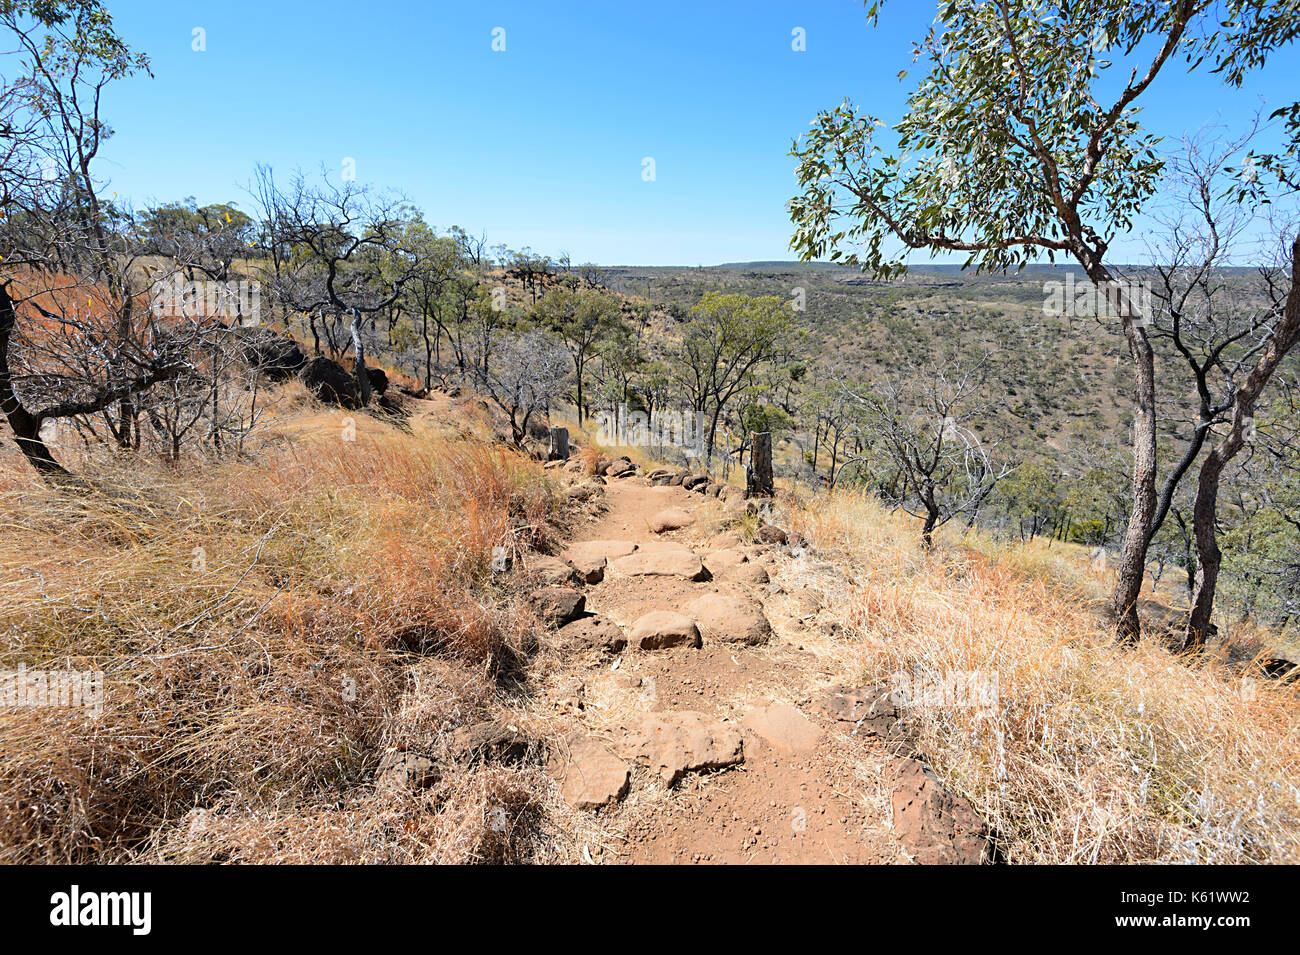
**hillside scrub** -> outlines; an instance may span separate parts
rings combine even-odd
[[[812,498],[790,512],[790,525],[849,576],[833,609],[847,621],[847,636],[824,650],[860,684],[906,674],[914,687],[930,676],[979,673],[996,681],[993,706],[921,706],[919,746],[942,777],[970,798],[998,835],[1000,852],[1012,863],[1293,863],[1300,859],[1300,764],[1295,682],[1275,683],[1248,665],[1259,635],[1239,625],[1229,639],[1234,651],[1194,662],[1177,657],[1154,640],[1118,653],[1104,620],[1106,576],[1090,570],[1085,548],[1039,541],[1007,545],[982,534],[944,527],[928,557],[914,548],[915,521],[858,492],[840,491]]]
[[[523,678],[519,663],[535,641],[533,614],[491,576],[493,548],[519,548],[544,538],[553,500],[549,486],[531,462],[476,441],[444,438],[415,422],[410,436],[360,415],[355,441],[341,440],[337,414],[309,413],[293,420],[294,443],[266,442],[258,458],[169,467],[87,451],[75,465],[110,491],[74,496],[49,488],[7,450],[0,479],[5,531],[0,537],[0,669],[103,671],[103,708],[98,717],[68,706],[7,709],[0,741],[0,859],[7,862],[228,861],[503,861],[527,856],[541,797],[530,767],[444,765],[437,785],[423,791],[378,797],[371,779],[384,753],[401,750],[441,757],[448,732],[490,714]]]

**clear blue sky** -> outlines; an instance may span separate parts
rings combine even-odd
[[[931,0],[891,0],[877,28],[868,27],[861,4],[852,0],[800,2],[584,2],[470,3],[302,0],[110,1],[120,34],[152,58],[155,79],[133,78],[110,89],[103,112],[117,133],[106,148],[103,170],[117,192],[137,203],[195,196],[200,203],[234,200],[251,209],[245,189],[255,162],[269,162],[280,175],[325,166],[338,177],[345,157],[355,158],[358,181],[400,189],[439,227],[458,224],[495,242],[607,264],[697,264],[791,258],[786,203],[795,189],[789,146],[818,111],[846,97],[889,121],[897,120],[912,78],[899,83],[897,71],[911,67],[911,42],[922,37],[936,10]],[[1170,136],[1294,100],[1300,53],[1282,54],[1243,91],[1229,90],[1207,75],[1168,69],[1146,99],[1145,124]],[[654,157],[657,179],[642,181],[642,158]],[[795,27],[806,31],[806,52],[790,48]],[[505,28],[506,51],[491,50],[495,27]],[[194,28],[205,30],[206,51],[192,51]]]

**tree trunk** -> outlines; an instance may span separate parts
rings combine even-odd
[[[1254,407],[1264,387],[1278,366],[1300,338],[1300,235],[1291,246],[1292,267],[1290,288],[1281,320],[1275,329],[1270,343],[1235,394],[1233,422],[1228,433],[1219,444],[1210,451],[1200,471],[1193,513],[1193,532],[1197,549],[1196,584],[1184,642],[1185,649],[1201,650],[1211,627],[1213,605],[1221,561],[1216,532],[1217,498],[1222,473],[1228,464],[1244,445],[1247,419],[1253,420]]]
[[[15,444],[37,472],[48,477],[67,477],[71,475],[53,457],[40,435],[41,421],[27,411],[22,405],[12,386],[12,375],[8,364],[9,348],[16,322],[16,307],[6,283],[0,285],[0,408],[14,433]]]
[[[567,461],[570,455],[569,448],[569,433],[567,429],[562,427],[550,427],[550,445],[548,455],[548,460],[560,460]]]
[[[350,328],[354,352],[354,376],[357,384],[361,407],[367,407],[371,398],[371,384],[366,368],[364,346],[361,334],[361,311],[354,308]]]
[[[757,497],[771,497],[774,493],[774,483],[772,467],[772,448],[770,432],[752,433],[751,440],[750,465],[747,471],[747,483],[746,496],[750,498]]]

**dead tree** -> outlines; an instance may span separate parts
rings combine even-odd
[[[772,463],[772,432],[753,432],[751,438],[750,461],[746,471],[746,498],[772,497],[775,492]]]
[[[882,485],[881,495],[907,513],[922,519],[921,541],[924,551],[932,549],[934,530],[963,514],[972,519],[997,483],[1014,469],[1012,465],[994,463],[991,446],[984,445],[969,424],[979,411],[971,408],[983,384],[988,355],[967,370],[951,365],[919,369],[908,376],[896,376],[874,390],[845,391],[862,410],[868,432],[874,434],[893,477]],[[856,457],[845,460],[844,468],[861,460]]]

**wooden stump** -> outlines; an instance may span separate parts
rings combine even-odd
[[[568,460],[570,455],[569,446],[569,433],[566,427],[550,427],[550,445],[548,455],[548,460]]]
[[[757,497],[772,497],[774,493],[774,486],[772,466],[771,432],[751,433],[751,446],[750,461],[746,474],[746,496],[750,498]]]

